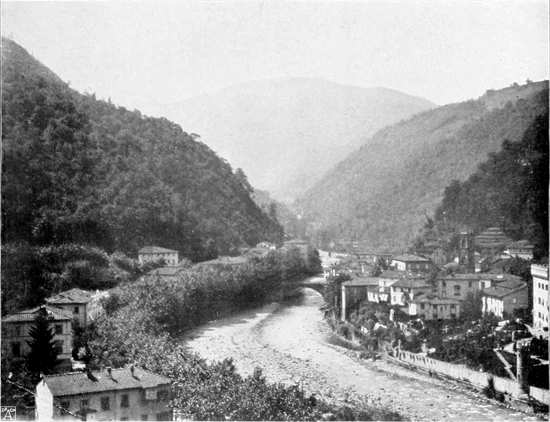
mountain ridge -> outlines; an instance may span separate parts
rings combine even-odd
[[[341,84],[317,78],[279,78],[245,82],[177,103],[162,107],[157,114],[163,114],[200,134],[202,139],[213,149],[228,159],[233,166],[243,168],[255,187],[269,191],[276,199],[288,201],[316,180],[339,159],[343,157],[360,143],[361,139],[384,126],[435,106],[430,101],[388,88],[364,88]]]

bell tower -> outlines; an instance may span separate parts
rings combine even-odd
[[[458,252],[459,264],[464,268],[466,272],[471,273],[475,272],[474,245],[473,234],[471,230],[467,229],[460,231],[459,236],[459,248]]]

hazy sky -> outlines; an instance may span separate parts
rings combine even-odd
[[[101,98],[111,97],[115,103],[147,112],[156,104],[169,103],[245,81],[281,77],[316,77],[352,85],[389,87],[426,98],[440,104],[478,97],[488,88],[498,88],[527,79],[539,80],[548,78],[548,8],[546,0],[498,1],[406,1],[327,2],[242,1],[238,2],[112,2],[36,3],[2,2],[2,33],[11,37],[78,90],[94,92]]]

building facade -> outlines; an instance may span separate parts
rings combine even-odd
[[[34,324],[36,316],[41,312],[45,313],[50,322],[50,328],[54,333],[54,338],[55,346],[58,352],[58,359],[63,360],[70,359],[73,345],[73,336],[72,325],[73,315],[61,309],[46,305],[38,307],[12,314],[2,318],[2,354],[9,358],[21,358],[27,355],[30,351],[29,341],[31,341],[30,331]]]
[[[432,285],[426,282],[426,280],[422,278],[405,278],[397,281],[390,286],[390,304],[392,305],[403,306],[408,305],[409,302],[415,299],[415,297],[421,294],[431,293],[433,289]]]
[[[88,312],[88,303],[92,300],[93,294],[92,292],[76,288],[59,293],[46,299],[46,304],[62,309],[68,313],[73,315],[73,320],[82,327],[84,327],[89,323]]]
[[[392,258],[391,267],[399,271],[420,272],[429,272],[432,268],[432,263],[429,259],[422,257],[414,255],[408,254],[400,255]]]
[[[408,303],[408,314],[411,316],[416,316],[428,320],[439,320],[454,319],[460,317],[461,305],[461,301],[450,298],[440,298],[427,294],[429,295],[420,294]]]
[[[549,278],[549,269],[547,265],[533,264],[531,266],[531,271],[533,286],[533,325],[536,329],[541,330],[548,327],[549,323],[548,319],[549,315],[549,292],[548,288]]]
[[[533,260],[533,253],[534,247],[529,241],[525,240],[519,240],[521,241],[514,242],[508,245],[504,252],[508,255],[512,257],[520,258],[526,260]]]
[[[144,263],[157,261],[163,259],[167,265],[173,266],[178,265],[179,261],[179,255],[178,251],[164,248],[156,246],[148,246],[141,248],[138,252],[138,257],[139,263],[143,265]]]
[[[491,313],[500,318],[511,316],[516,309],[526,309],[528,306],[528,287],[526,283],[520,282],[503,282],[482,291],[482,312],[485,314]]]
[[[64,420],[74,420],[76,416],[82,420],[113,421],[136,420],[172,420],[172,412],[168,405],[171,398],[169,378],[138,368],[109,369],[96,372],[76,372],[44,376],[37,385],[35,399],[36,419],[41,421]]]

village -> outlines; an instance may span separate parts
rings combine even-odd
[[[481,388],[500,401],[531,400],[548,403],[548,264],[533,262],[533,246],[526,241],[512,241],[497,227],[492,227],[475,236],[467,229],[458,233],[458,249],[455,256],[447,256],[439,244],[434,242],[421,250],[398,253],[363,250],[357,242],[342,242],[324,256],[324,277],[334,286],[332,295],[326,295],[329,318],[334,329],[346,338],[368,349],[367,356],[375,358],[381,355],[421,370],[468,382]]]
[[[141,420],[177,420],[180,416],[169,406],[172,398],[170,391],[171,379],[131,364],[120,368],[106,367],[93,368],[89,363],[90,352],[83,338],[86,329],[105,313],[105,304],[111,295],[109,291],[93,291],[73,288],[46,298],[42,305],[7,315],[2,318],[2,356],[14,367],[23,362],[35,351],[33,345],[41,335],[47,342],[49,332],[53,343],[55,366],[50,374],[42,374],[34,392],[30,391],[9,376],[7,381],[23,392],[20,396],[34,396],[34,405],[28,409],[36,420]],[[191,265],[186,259],[180,259],[178,251],[157,246],[145,246],[139,250],[137,260],[143,268],[153,267],[142,277],[154,280],[177,280],[177,276]],[[253,248],[244,248],[239,256],[221,256],[215,259],[195,264],[196,268],[237,267],[244,265],[251,259],[265,256],[278,248],[271,242],[261,242]],[[280,246],[279,250],[291,250],[305,261],[311,248],[308,242],[290,239]],[[37,335],[41,327],[45,330]]]

